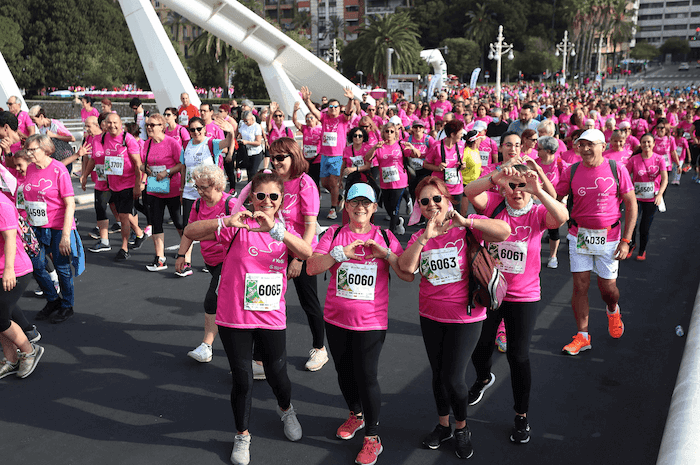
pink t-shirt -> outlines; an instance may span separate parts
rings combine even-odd
[[[303,152],[306,160],[312,164],[317,164],[321,162],[320,149],[321,141],[323,130],[321,125],[317,125],[313,127],[309,127],[308,125],[303,125],[301,130],[303,137]]]
[[[380,189],[401,189],[408,186],[408,174],[404,166],[404,152],[398,141],[390,145],[386,144],[375,150],[374,155],[380,168]]]
[[[276,140],[282,137],[286,137],[294,139],[294,131],[283,124],[281,128],[277,127],[274,121],[273,121],[270,126],[268,134],[268,141],[270,145]]]
[[[372,147],[369,143],[363,143],[360,149],[355,149],[353,145],[346,146],[343,153],[343,158],[345,167],[354,167],[352,166],[360,167],[365,164],[364,158],[367,153]],[[367,179],[366,178],[368,171],[364,171],[366,172],[360,173],[363,177],[363,179]]]
[[[423,122],[425,129],[426,127],[426,132],[430,132],[434,127],[434,117],[431,115],[428,116],[423,118],[417,118],[417,120]]]
[[[649,125],[646,120],[639,118],[640,119],[635,119],[631,121],[631,131],[633,135],[639,139],[646,133],[649,132]]]
[[[320,198],[318,188],[314,181],[307,173],[303,173],[300,177],[284,182],[284,199],[280,210],[287,224],[291,223],[295,231],[304,232],[306,227],[304,216],[318,216],[320,208]],[[317,242],[317,236],[313,237],[312,248]],[[309,227],[315,227],[315,223]]]
[[[456,174],[450,174],[450,179],[454,180],[453,183],[446,182],[450,194],[457,195],[463,192],[463,188],[460,162],[464,153],[464,146],[461,140],[451,148],[445,147],[445,161],[447,166],[446,170],[452,169],[456,170]],[[436,166],[442,164],[441,147],[445,141],[440,141],[432,146],[426,155],[425,162]],[[445,180],[445,173],[449,171],[433,171],[432,176]]]
[[[178,143],[180,143],[183,149],[186,147],[188,142],[191,138],[188,131],[184,126],[176,125],[176,128],[172,130],[167,127],[164,132],[167,136],[174,138]]]
[[[286,328],[286,317],[285,294],[287,286],[286,272],[289,252],[287,246],[282,242],[273,240],[268,232],[251,232],[244,229],[230,228],[223,228],[216,235],[217,239],[228,252],[224,259],[218,290],[218,300],[216,318],[217,325],[241,329],[260,329],[281,330]],[[252,219],[248,218],[244,221],[252,228],[260,226]],[[299,235],[287,224],[287,233]]]
[[[626,138],[624,148],[630,152],[631,153],[632,153],[639,147],[640,143],[640,141],[635,137],[631,135],[630,135]]]
[[[482,167],[492,163],[497,158],[498,148],[498,144],[494,141],[487,137],[480,142],[478,150],[480,155]],[[486,160],[486,163],[483,162]]]
[[[16,234],[15,238],[16,250],[14,265],[14,272],[16,277],[23,276],[33,271],[33,267],[31,261],[24,248],[19,229],[18,216],[18,212],[13,203],[5,195],[0,195],[0,231],[6,231],[15,230]],[[4,273],[5,265],[5,242],[4,237],[0,234],[0,276]]]
[[[100,113],[97,109],[93,107],[90,111],[85,110],[85,108],[81,108],[80,112],[82,121],[85,122],[88,117],[92,116],[99,117]]]
[[[141,148],[139,144],[131,134],[125,133],[121,133],[114,138],[110,133],[104,134],[103,144],[105,157],[118,157],[123,159],[123,170],[122,175],[108,174],[108,182],[110,190],[117,192],[135,187],[135,167],[129,155],[140,155]],[[126,137],[126,146],[124,146],[124,137]]]
[[[569,166],[561,157],[555,155],[552,163],[548,164],[544,164],[541,158],[536,158],[535,162],[540,166],[552,185],[556,187],[558,183],[562,173],[565,168]]]
[[[686,159],[686,154],[689,153],[689,147],[688,140],[683,137],[675,137],[676,151],[678,158],[681,163]]]
[[[321,115],[322,131],[322,137],[320,151],[320,155],[331,156],[342,156],[343,150],[346,145],[347,139],[347,133],[349,125],[349,119],[343,112],[336,118],[331,117],[325,113]]]
[[[95,184],[95,189],[99,191],[105,192],[110,190],[107,179],[107,177],[104,173],[105,152],[101,142],[102,134],[95,136],[87,136],[85,140],[92,148],[92,152],[89,157],[94,160],[95,165],[93,170],[90,174],[92,180]]]
[[[330,269],[331,274],[324,309],[324,320],[328,323],[346,329],[356,331],[386,330],[388,326],[389,282],[389,264],[386,260],[372,258],[372,249],[361,245],[354,251],[362,260],[352,259],[346,262],[334,264]],[[364,241],[371,239],[383,247],[389,246],[392,252],[399,257],[403,252],[401,245],[391,231],[385,230],[391,244],[387,244],[378,226],[372,225],[370,231],[365,234],[352,233],[348,227],[342,227],[336,238],[332,241],[335,232],[341,225],[333,225],[323,236],[316,249],[316,253],[327,254],[337,245],[347,245],[358,239]],[[375,276],[374,285],[366,285],[357,294],[350,296],[351,288],[339,290],[342,295],[338,295],[338,270],[342,268],[341,277],[351,275],[354,270],[358,272],[355,276]],[[366,293],[367,288],[371,288],[370,294]],[[346,285],[343,279],[340,284]]]
[[[159,167],[158,171],[169,169],[180,163],[180,157],[182,150],[181,145],[174,139],[166,136],[161,142],[157,143],[151,139],[145,142],[141,150],[141,161],[154,171],[156,167]],[[168,198],[180,196],[181,175],[179,172],[174,174],[170,177],[170,189],[168,193],[147,192],[152,196],[162,198]]]
[[[619,152],[615,151],[615,152],[610,149],[603,152],[603,156],[607,159],[611,159],[616,161],[617,163],[626,164],[628,159],[631,155],[631,152],[625,149]]]
[[[225,139],[226,137],[222,129],[217,125],[213,121],[205,126],[205,136],[211,138],[221,140]]]
[[[437,122],[443,119],[445,114],[452,111],[452,104],[447,100],[443,102],[439,101],[430,104],[431,108],[432,108],[434,117]]]
[[[582,161],[582,158],[578,155],[574,149],[571,149],[566,151],[561,154],[561,157],[566,163],[571,164]]]
[[[540,300],[541,296],[540,276],[541,264],[540,252],[542,235],[547,228],[546,223],[547,207],[535,204],[528,213],[519,217],[513,217],[508,214],[507,209],[503,209],[495,218],[507,222],[511,228],[511,234],[504,242],[488,244],[489,253],[497,260],[499,269],[503,272],[508,283],[508,290],[504,300],[515,302],[535,302]],[[483,214],[489,217],[499,204],[504,201],[504,197],[487,191],[488,200]],[[519,243],[516,248],[511,248],[509,243]],[[522,259],[522,252],[526,253],[524,263]]]
[[[18,132],[27,135],[30,127],[35,125],[29,116],[27,112],[21,111],[17,114],[18,124]],[[22,147],[22,140],[10,146],[10,149],[12,153],[19,151]]]
[[[430,136],[424,133],[423,139],[421,141],[415,140],[412,134],[408,136],[407,141],[409,142],[421,152],[422,158],[425,158],[426,154],[435,143],[435,140]]]
[[[653,150],[654,152],[663,156],[666,163],[666,167],[667,171],[670,171],[672,167],[672,159],[670,154],[676,150],[676,143],[673,137],[667,136],[661,137],[655,136],[654,138],[655,144]]]
[[[65,210],[64,198],[75,196],[69,173],[62,163],[52,159],[50,164],[45,169],[39,169],[34,163],[30,163],[27,168],[24,189],[25,207],[29,216],[30,224],[41,227],[59,230],[63,229]],[[47,221],[46,224],[41,225],[37,223]],[[74,223],[71,229],[75,229]],[[32,206],[31,202],[36,202]]]
[[[633,155],[627,162],[626,167],[630,174],[633,183],[654,182],[654,195],[657,194],[660,188],[661,177],[660,172],[666,170],[666,165],[663,156],[653,153],[649,159],[643,158],[641,154]],[[639,193],[634,190],[637,195],[637,200],[641,202],[653,202],[655,198],[639,198]]]
[[[468,314],[468,288],[467,284],[469,273],[467,261],[467,254],[466,231],[464,227],[456,227],[441,235],[427,241],[421,252],[419,271],[422,276],[419,287],[419,312],[420,316],[442,323],[472,323],[486,319],[486,309],[482,307],[471,308],[471,315]],[[412,235],[407,245],[408,249],[423,234],[424,228]],[[483,239],[481,231],[473,228],[472,233],[480,243]],[[487,219],[483,215],[469,215],[468,218]],[[452,283],[450,277],[456,274],[457,280]]]
[[[198,198],[199,206],[199,213],[193,204],[192,210],[191,208],[188,225],[197,221],[221,218],[225,217],[226,207],[226,202],[229,202],[229,211],[234,214],[231,210],[236,202],[228,193],[224,192],[221,199],[213,207],[209,207],[204,200]],[[229,246],[219,241],[200,241],[201,253],[205,263],[210,266],[216,266],[222,262],[226,253],[224,246]]]
[[[600,165],[593,167],[587,167],[581,162],[578,166],[571,187],[573,198],[573,208],[570,216],[581,227],[592,229],[606,229],[620,220],[620,211],[621,195],[633,191],[634,187],[626,168],[620,164],[616,164],[619,183],[620,196],[618,196],[618,189],[608,160],[604,159]],[[556,188],[557,195],[564,196],[569,194],[569,190],[571,167],[567,167],[564,171]],[[607,241],[619,241],[621,229],[619,223],[617,226],[608,230]],[[572,224],[568,232],[576,237],[579,227]]]

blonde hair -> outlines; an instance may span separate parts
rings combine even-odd
[[[206,181],[212,185],[217,191],[221,192],[225,189],[226,181],[224,171],[216,165],[200,165],[195,168],[192,173],[193,179]]]

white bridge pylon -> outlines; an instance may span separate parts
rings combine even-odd
[[[1,52],[0,54],[0,96],[1,102],[6,102],[12,96],[17,96],[22,97],[21,92]],[[22,111],[28,111],[27,105],[23,97],[22,100]],[[4,103],[0,103],[0,106],[4,107]]]

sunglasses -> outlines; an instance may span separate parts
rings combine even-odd
[[[147,126],[145,127],[151,129],[157,126],[162,126],[162,124],[160,123],[148,123],[144,125]]]
[[[283,162],[287,159],[285,158],[291,157],[291,154],[280,154],[276,155],[271,155],[270,158],[275,161],[279,162]]]
[[[173,116],[173,114],[171,113],[164,113],[165,118],[166,117]]]
[[[365,130],[370,128],[370,126],[368,125],[364,126],[358,126],[362,129],[366,129]]]
[[[357,133],[352,136],[354,138],[364,138],[363,134],[361,133]]]
[[[336,104],[337,105],[328,105],[328,108],[337,108],[340,106]]]
[[[530,138],[532,139],[528,139],[533,142],[537,142],[539,140],[536,138]]]
[[[509,187],[513,190],[517,188],[522,188],[526,186],[526,183],[521,183],[517,184],[513,183],[508,183]]]
[[[392,134],[396,132],[395,130],[391,130],[387,129],[388,130],[384,130],[384,133],[387,133]]]
[[[284,116],[281,114],[276,114],[272,116],[275,118],[281,118]]]
[[[276,193],[269,193],[259,192],[254,194],[258,201],[264,201],[266,197],[269,197],[272,202],[276,201],[280,198],[280,194]]]
[[[354,208],[358,206],[359,205],[361,205],[366,208],[373,203],[368,199],[353,199],[348,201],[348,204]]]
[[[191,133],[200,132],[205,129],[204,126],[199,126],[201,127],[192,127],[188,128],[188,131]]]
[[[432,197],[421,198],[420,201],[421,205],[426,206],[430,205],[429,204],[432,198],[433,202],[437,204],[441,202],[443,197],[440,195],[436,195]]]
[[[376,111],[376,109],[374,108],[368,108],[367,111],[370,112]]]

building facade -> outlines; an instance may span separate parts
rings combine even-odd
[[[637,24],[635,40],[643,40],[657,47],[661,46],[664,42],[670,38],[676,37],[688,40],[692,49],[700,49],[700,38],[694,40],[697,28],[700,28],[700,0],[671,0],[667,1],[651,0],[637,0]],[[696,55],[697,50],[693,50]]]

